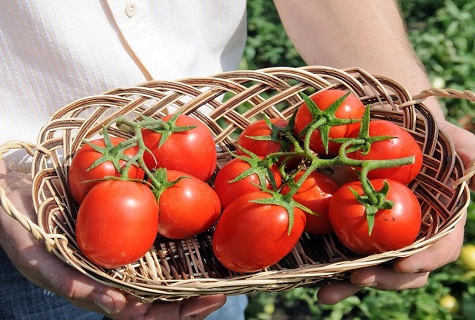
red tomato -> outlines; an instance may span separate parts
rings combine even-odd
[[[314,171],[308,176],[298,190],[293,196],[294,200],[316,213],[316,215],[305,212],[306,216],[306,221],[305,232],[306,232],[316,235],[328,233],[332,231],[332,229],[328,215],[328,211],[329,203],[333,194],[339,187],[335,181],[320,172]],[[284,185],[280,193],[287,194],[290,190],[289,185]],[[296,175],[294,180],[297,182],[305,172],[300,170]]]
[[[253,137],[267,137],[271,138],[273,133],[271,127],[270,129],[268,125],[265,120],[259,120],[252,123],[244,129],[236,141],[238,145],[251,152],[259,156],[264,157],[269,154],[278,152],[282,150],[282,146],[280,142],[272,140],[261,140],[253,139]],[[284,119],[275,118],[269,120],[270,122],[278,127],[283,128],[288,125],[288,121]],[[245,154],[239,147],[236,151],[236,153],[241,155]],[[279,137],[275,137],[276,139]]]
[[[70,165],[68,181],[71,193],[77,203],[81,203],[88,191],[100,181],[89,181],[94,180],[102,179],[107,176],[120,177],[121,173],[115,168],[113,163],[109,160],[102,163],[93,169],[88,170],[91,165],[105,155],[96,150],[88,144],[84,144],[75,154]],[[143,179],[144,175],[144,171],[137,166],[131,166],[128,173],[128,178],[133,179]],[[131,158],[137,154],[138,148],[133,147],[123,151],[123,155]],[[105,149],[105,143],[103,137],[95,140],[91,141],[92,144]],[[110,137],[112,145],[115,146],[121,142],[125,141],[125,139],[117,137]],[[119,160],[119,164],[122,166],[125,164],[126,160]],[[112,147],[107,148],[111,149]]]
[[[261,204],[250,201],[257,199],[264,199],[272,197],[269,193],[258,191],[241,196],[229,205],[223,212],[217,224],[213,239],[213,250],[218,260],[227,268],[235,272],[248,273],[259,271],[276,263],[289,253],[302,235],[305,224],[305,213],[298,208],[294,208],[294,219],[290,234],[288,234],[289,224],[289,215],[285,208],[272,204]]]
[[[350,93],[337,109],[333,116],[342,119],[361,119],[364,114],[365,107],[355,94]],[[341,90],[327,90],[317,92],[310,97],[315,103],[319,109],[323,111],[328,109],[332,104],[347,93],[347,91]],[[335,142],[329,142],[328,147],[328,152],[326,152],[323,143],[320,129],[316,129],[311,135],[310,142],[310,148],[318,154],[338,155],[340,144]],[[295,119],[295,130],[297,134],[300,134],[306,126],[313,122],[314,120],[310,111],[305,103],[298,108]],[[329,130],[329,137],[330,139],[347,137],[353,131],[359,127],[359,123],[344,124],[332,126]]]
[[[217,194],[207,183],[199,179],[181,172],[172,170],[167,170],[167,179],[169,182],[177,180],[181,177],[187,176],[165,190],[160,196],[158,201],[159,205],[159,222],[158,233],[163,236],[173,239],[185,239],[206,231],[212,227],[218,219],[221,212],[221,205]]]
[[[251,171],[247,171],[251,174],[242,179],[234,182],[231,182],[240,175],[248,170],[252,170],[250,164],[244,160],[237,158],[235,158],[222,167],[215,177],[214,188],[220,199],[222,207],[223,208],[227,207],[230,203],[242,195],[252,192],[258,191],[261,189],[256,185],[260,185],[259,176]],[[274,165],[269,167],[278,188],[281,184],[282,180],[280,174],[276,165]],[[272,184],[268,178],[266,181],[266,186],[268,189],[272,189]],[[259,170],[263,176],[266,176],[267,170],[261,167]]]
[[[374,216],[374,225],[370,236],[365,208],[355,197],[350,188],[356,191],[359,196],[364,194],[360,181],[351,182],[341,187],[334,193],[329,206],[329,217],[336,235],[343,245],[358,254],[365,255],[399,249],[411,244],[417,239],[421,224],[421,209],[417,198],[411,190],[403,184],[394,180],[375,179],[370,182],[377,191],[383,187],[383,182],[388,181],[389,189],[386,199],[393,201],[394,205],[391,209],[379,209]]]
[[[147,186],[137,182],[121,180],[110,180],[100,182],[91,189],[84,199],[79,208],[76,224],[76,236],[79,249],[89,260],[98,265],[107,268],[114,268],[134,262],[143,256],[152,246],[156,237],[158,228],[158,205],[155,197],[152,192]]]
[[[151,170],[161,167],[167,169],[180,171],[193,176],[201,180],[205,181],[209,179],[215,171],[217,162],[217,152],[213,137],[210,131],[206,125],[197,119],[186,115],[179,115],[176,121],[176,126],[196,126],[196,127],[185,131],[177,132],[173,132],[168,138],[163,145],[159,146],[162,134],[149,129],[143,129],[142,133],[144,142],[146,146],[151,152],[145,152],[144,156],[144,160],[148,168]],[[163,121],[169,121],[174,115],[168,115],[162,118]]]
[[[412,164],[396,167],[377,169],[369,171],[368,176],[369,179],[382,179],[386,178],[399,181],[404,184],[411,182],[419,173],[422,167],[423,157],[421,149],[412,135],[402,128],[392,122],[384,120],[372,120],[369,124],[369,137],[384,136],[394,137],[387,140],[372,142],[368,153],[358,151],[348,154],[348,157],[358,160],[386,160],[414,156],[416,161]],[[358,137],[359,130],[355,130],[349,137]]]

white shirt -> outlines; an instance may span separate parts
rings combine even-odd
[[[117,87],[132,85],[153,79],[178,79],[187,77],[211,75],[224,71],[237,69],[244,48],[246,35],[246,0],[132,0],[128,1],[110,0],[106,1],[92,0],[17,0],[0,2],[0,144],[10,140],[20,140],[34,142],[41,128],[56,110],[80,98],[101,93]]]

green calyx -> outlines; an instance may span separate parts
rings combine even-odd
[[[166,190],[171,187],[175,185],[180,181],[184,179],[188,179],[192,177],[188,176],[185,175],[181,176],[177,179],[172,181],[168,181],[167,173],[167,169],[163,168],[158,168],[153,174],[150,178],[152,187],[152,191],[156,198],[158,202],[159,201],[161,194]]]
[[[250,168],[246,170],[229,182],[236,182],[254,174],[258,177],[259,183],[259,187],[265,187],[268,181],[270,182],[274,190],[277,189],[277,183],[273,174],[271,168],[274,164],[276,160],[273,158],[266,157],[262,158],[244,148],[237,146],[248,156],[244,156],[233,154],[234,157],[246,162],[250,165]]]
[[[302,130],[301,135],[306,137],[305,138],[304,142],[307,147],[310,142],[310,134],[306,134],[319,129],[325,152],[328,152],[328,145],[330,140],[329,135],[330,129],[334,126],[355,123],[360,122],[362,119],[344,119],[336,117],[336,111],[351,92],[348,92],[334,102],[325,110],[321,110],[311,98],[300,92],[300,95],[307,106],[312,116],[313,121],[312,121]]]
[[[127,177],[128,173],[128,168],[132,165],[137,164],[136,159],[130,157],[124,154],[124,151],[136,145],[134,139],[124,141],[114,146],[107,131],[105,127],[104,127],[102,132],[104,144],[104,147],[99,146],[90,142],[86,140],[84,142],[96,151],[101,154],[101,157],[91,164],[91,166],[87,168],[87,172],[106,162],[111,162],[116,170],[121,174],[121,177]]]
[[[274,205],[282,207],[287,211],[289,220],[288,227],[287,235],[290,235],[294,223],[295,215],[295,209],[296,207],[304,211],[309,211],[309,209],[303,206],[294,200],[292,199],[292,195],[288,194],[282,194],[269,190],[264,189],[266,188],[260,188],[264,191],[272,195],[271,197],[267,198],[251,200],[249,201],[251,202],[268,205]]]
[[[161,136],[159,143],[159,148],[163,145],[173,133],[177,133],[187,131],[196,128],[196,125],[188,126],[179,126],[176,124],[177,120],[180,115],[179,113],[175,113],[168,121],[164,121],[161,119],[155,119],[143,116],[142,117],[144,120],[139,123],[143,129],[147,129],[151,130],[160,134]]]
[[[359,195],[354,189],[350,188],[350,190],[353,194],[359,203],[360,203],[365,207],[366,219],[368,223],[368,232],[371,236],[374,225],[374,221],[376,213],[380,210],[389,209],[393,207],[394,203],[386,198],[389,191],[389,185],[387,181],[384,181],[383,187],[380,190],[376,191],[373,187],[368,181],[366,185],[362,186],[365,191],[364,195]]]

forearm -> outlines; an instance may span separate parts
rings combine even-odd
[[[371,73],[385,76],[399,82],[413,94],[417,94],[422,90],[431,87],[428,78],[407,37],[405,27],[396,2],[388,0],[340,0],[336,1],[318,0],[274,0],[288,35],[307,64],[312,65],[323,65],[338,68],[359,67]],[[434,99],[430,99],[429,103],[432,110],[439,119],[444,119],[441,110]]]

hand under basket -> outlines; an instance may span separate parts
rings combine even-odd
[[[358,68],[341,70],[325,67],[305,67],[301,68],[273,68],[254,71],[235,71],[204,78],[191,78],[178,81],[153,81],[129,88],[120,88],[95,96],[83,98],[68,105],[56,112],[40,133],[37,144],[13,141],[0,147],[0,155],[15,149],[24,149],[32,156],[33,198],[38,220],[33,221],[16,209],[0,188],[1,204],[5,211],[23,225],[35,238],[43,240],[47,249],[74,268],[96,280],[121,289],[145,301],[164,300],[174,301],[188,297],[215,293],[238,294],[259,290],[278,291],[306,285],[317,284],[328,279],[343,278],[352,270],[367,266],[378,265],[399,257],[405,257],[425,249],[433,243],[453,230],[458,221],[462,218],[470,196],[466,181],[469,176],[447,135],[439,129],[431,113],[424,105],[425,98],[432,96],[461,98],[475,101],[475,96],[472,92],[449,90],[428,90],[412,98],[405,88],[390,79],[372,75]],[[307,90],[316,91],[329,88],[350,89],[366,104],[371,104],[372,117],[389,120],[407,129],[416,139],[423,150],[424,158],[422,171],[410,185],[420,201],[423,218],[421,230],[415,243],[402,249],[363,257],[355,255],[344,248],[332,234],[319,236],[303,235],[291,253],[274,266],[253,274],[236,274],[223,267],[214,257],[211,244],[213,230],[185,240],[159,239],[148,253],[137,262],[115,269],[103,269],[88,261],[77,248],[74,231],[77,208],[68,190],[67,179],[71,158],[85,139],[90,139],[99,134],[103,126],[119,115],[125,115],[133,119],[143,115],[158,118],[171,111],[178,109],[203,121],[213,133],[219,151],[218,159],[221,166],[232,158],[228,150],[235,150],[235,139],[238,132],[261,116],[289,118],[302,101],[299,92]],[[112,136],[119,133],[111,131]]]

